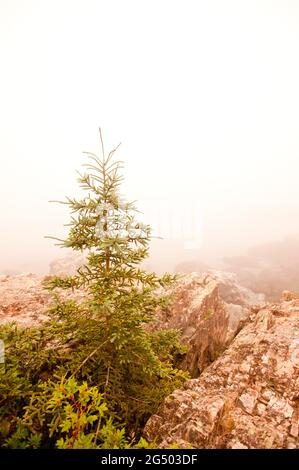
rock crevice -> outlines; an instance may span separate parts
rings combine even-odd
[[[283,300],[278,304],[267,306],[252,314],[248,322],[221,356],[212,364],[203,371],[199,378],[189,380],[182,389],[176,391],[163,402],[156,415],[152,416],[145,428],[145,436],[149,439],[158,438],[159,446],[163,448],[175,442],[184,447],[205,448],[299,448],[298,428],[299,390],[299,300],[293,298],[287,301]]]

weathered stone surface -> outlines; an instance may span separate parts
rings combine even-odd
[[[265,302],[265,295],[262,293],[256,293],[245,287],[238,282],[236,274],[228,272],[214,270],[210,272],[211,276],[218,281],[219,287],[220,296],[226,303],[230,304],[234,304],[243,306],[254,305],[259,305]]]
[[[281,299],[284,301],[288,301],[296,299],[298,296],[298,295],[290,291],[286,290],[285,289],[282,293]]]
[[[245,323],[251,313],[250,305],[256,301],[264,299],[238,285],[234,277],[226,273],[217,272],[205,274],[192,273],[182,276],[176,286],[169,291],[174,295],[174,302],[168,310],[158,312],[159,319],[155,324],[155,328],[178,328],[182,334],[182,339],[189,347],[188,352],[181,366],[188,370],[192,377],[198,377],[201,372],[222,353]]]
[[[183,365],[199,378],[189,380],[182,389],[176,391],[168,397],[147,424],[145,434],[148,439],[158,436],[160,447],[167,447],[174,441],[182,447],[209,448],[299,448],[299,298],[284,294],[281,303],[250,307],[248,299],[240,294],[238,299],[235,285],[231,294],[227,287],[225,293],[219,287],[219,277],[212,274],[200,275],[193,273],[182,277],[173,290],[176,299],[170,309],[159,312],[155,328],[181,328],[184,340],[190,347]],[[42,283],[45,278],[32,274],[14,276],[0,275],[0,323],[14,321],[28,328],[47,319],[46,311],[53,299],[52,294],[44,289]],[[74,292],[58,290],[62,299],[73,298],[80,302],[87,297],[87,292],[82,289]]]
[[[234,283],[233,278],[228,277],[228,284],[225,289],[225,295],[227,299],[242,299],[242,302],[236,304],[224,302],[220,293],[220,286],[224,287],[227,276],[224,274],[219,282],[220,275],[191,273],[181,277],[177,284],[171,290],[175,299],[169,310],[158,311],[158,320],[151,326],[155,329],[166,328],[177,328],[181,330],[183,341],[189,346],[189,350],[183,362],[182,366],[191,372],[192,377],[197,377],[201,371],[217,358],[231,342],[237,333],[248,319],[250,312],[249,305],[245,303],[249,298],[248,292],[246,297],[241,287]],[[47,309],[53,300],[53,295],[43,288],[43,277],[32,274],[25,274],[17,276],[0,276],[0,322],[14,321],[26,327],[38,324],[46,319]],[[87,292],[82,289],[75,291],[56,289],[62,299],[72,298],[80,301],[86,297]],[[56,265],[56,273],[63,274],[66,270],[62,266]],[[236,295],[239,288],[240,294]]]
[[[53,294],[43,288],[43,281],[47,278],[30,273],[14,276],[0,276],[0,323],[15,322],[20,325],[26,327],[31,327],[41,323],[47,319],[47,309],[53,301]],[[62,300],[72,298],[78,301],[82,301],[86,294],[83,289],[74,292],[57,289],[56,290]]]
[[[176,391],[167,398],[147,423],[144,434],[149,440],[157,436],[160,447],[167,447],[174,442],[180,442],[183,447],[191,446],[195,448],[299,448],[298,428],[299,416],[299,299],[294,299],[274,305],[269,305],[254,314],[227,349],[215,362],[205,369],[199,378],[189,380],[182,389]]]

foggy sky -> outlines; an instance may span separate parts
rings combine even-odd
[[[299,233],[299,132],[299,3],[295,0],[180,0],[123,1],[109,0],[0,0],[0,156],[1,225],[0,240],[0,271],[9,268],[24,271],[47,272],[49,261],[66,253],[43,236],[47,235],[62,236],[69,218],[67,209],[47,201],[77,195],[76,171],[86,161],[81,151],[99,152],[98,127],[102,128],[107,151],[122,142],[117,156],[125,162],[123,194],[130,200],[137,200],[146,220],[153,225],[154,232],[164,237],[155,244],[155,259],[173,260],[178,254],[175,247],[180,238],[189,250],[198,249],[206,260],[242,253],[250,245]]]

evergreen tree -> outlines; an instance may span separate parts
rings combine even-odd
[[[76,347],[68,356],[69,369],[76,378],[87,379],[92,386],[96,385],[104,396],[110,411],[131,430],[139,430],[164,397],[185,380],[186,374],[174,368],[174,355],[183,352],[176,331],[153,332],[145,325],[154,320],[157,307],[168,305],[169,297],[157,294],[157,289],[169,285],[175,278],[167,274],[161,277],[141,269],[140,264],[148,255],[151,232],[150,227],[136,220],[137,209],[133,203],[125,202],[120,195],[120,186],[123,178],[120,174],[122,163],[114,160],[115,148],[106,156],[100,129],[102,157],[86,152],[90,161],[85,165],[87,172],[79,175],[79,183],[88,196],[79,199],[69,198],[62,202],[70,207],[72,213],[69,232],[66,240],[59,240],[61,246],[88,252],[86,264],[77,271],[76,276],[54,277],[48,284],[49,289],[86,287],[87,301],[81,306],[74,302],[58,303],[52,310],[53,317],[59,320],[53,327],[62,340],[75,343]]]

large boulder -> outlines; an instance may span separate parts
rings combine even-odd
[[[160,448],[168,447],[175,442],[183,447],[206,448],[299,448],[299,299],[294,298],[294,294],[285,292],[282,300],[279,304],[266,306],[257,311],[253,311],[247,323],[224,353],[212,364],[204,370],[199,378],[187,381],[184,386],[167,397],[158,410],[147,423],[144,434],[150,440],[156,438]]]
[[[206,272],[209,270],[209,266],[206,264],[196,260],[186,260],[177,264],[174,268],[174,272],[177,273],[189,273],[196,272],[201,273]]]
[[[38,325],[48,319],[47,310],[54,300],[53,294],[45,289],[43,283],[48,278],[29,273],[25,273],[17,276],[0,275],[0,323],[15,322],[24,327],[30,327]],[[64,300],[72,298],[80,302],[86,295],[83,289],[74,291],[68,290],[56,289],[61,299]]]
[[[228,304],[235,304],[243,306],[255,305],[259,305],[265,303],[265,294],[260,292],[254,292],[240,283],[236,274],[230,272],[213,270],[209,273],[218,281],[220,294],[221,298]]]
[[[264,292],[268,301],[273,302],[278,301],[282,290],[289,289],[299,292],[299,235],[287,237],[283,240],[270,242],[262,244],[249,248],[246,256],[236,256],[222,259],[229,270],[236,273],[240,283],[255,292]]]
[[[264,301],[263,296],[258,296],[252,293],[247,289],[240,286],[232,274],[216,272],[204,274],[194,273],[183,275],[178,282],[167,292],[173,296],[174,300],[168,309],[161,309],[158,313],[158,321],[154,323],[156,329],[172,328],[179,329],[182,335],[182,342],[188,345],[188,351],[181,365],[185,369],[189,371],[192,377],[198,377],[202,371],[224,351],[248,319],[250,312],[250,306]]]
[[[64,276],[69,275],[71,276],[76,274],[78,269],[83,266],[86,261],[86,256],[80,252],[80,253],[69,252],[66,256],[54,260],[50,263],[49,268],[49,275]]]

